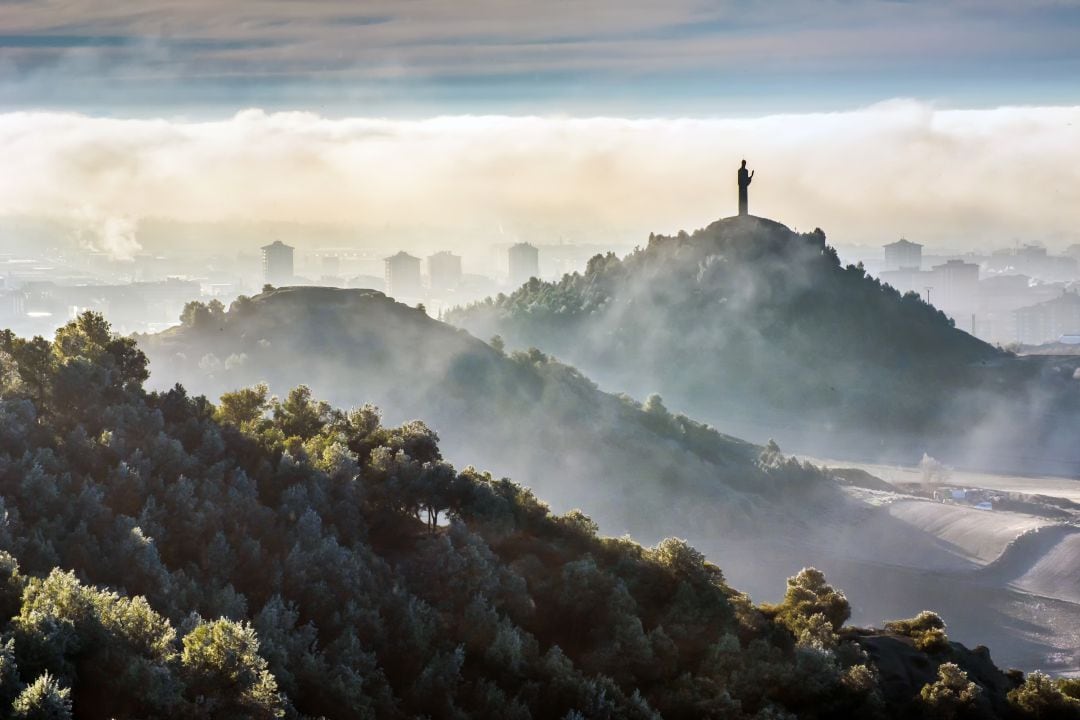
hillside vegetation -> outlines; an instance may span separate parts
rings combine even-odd
[[[450,312],[447,319],[483,338],[498,334],[511,346],[534,346],[576,365],[603,385],[641,396],[654,391],[693,416],[716,422],[755,422],[827,434],[833,427],[866,436],[955,437],[1003,409],[993,401],[1008,399],[1010,420],[1023,415],[1031,382],[1045,367],[1021,362],[953,327],[952,321],[913,293],[903,295],[852,265],[844,267],[820,230],[801,235],[765,218],[726,218],[691,234],[649,237],[648,245],[621,259],[612,254],[594,257],[582,273],[567,274],[557,282],[530,281],[514,292]]]
[[[437,435],[420,421],[387,427],[370,405],[344,412],[316,400],[303,386],[274,401],[259,387],[226,393],[216,405],[179,387],[147,393],[147,359],[132,340],[114,337],[102,317],[87,313],[57,332],[54,341],[0,336],[0,716],[20,718],[276,718],[280,717],[585,718],[1078,717],[1077,683],[997,671],[984,648],[971,651],[947,640],[941,620],[929,612],[880,632],[844,627],[851,610],[845,597],[812,568],[791,578],[781,604],[756,607],[726,583],[720,570],[684,542],[672,538],[647,549],[628,539],[598,538],[594,522],[579,511],[554,516],[529,490],[473,469],[456,470],[442,458]]]
[[[508,352],[373,291],[320,288],[281,288],[237,301],[227,310],[218,303],[189,305],[182,326],[138,340],[150,359],[149,388],[164,392],[180,381],[189,391],[214,397],[236,388],[267,384],[266,398],[284,398],[301,383],[336,407],[380,406],[386,424],[398,425],[421,419],[440,436],[439,450],[450,463],[483,467],[498,477],[510,477],[545,499],[558,512],[584,507],[605,535],[629,535],[650,545],[673,533],[685,538],[725,568],[727,576],[758,600],[779,600],[785,578],[811,564],[844,581],[858,622],[873,623],[924,609],[924,597],[940,583],[960,584],[973,564],[949,551],[936,536],[849,496],[824,471],[785,457],[776,446],[754,446],[670,411],[657,395],[642,402],[604,392],[576,370],[536,350]],[[978,630],[987,618],[1029,607],[1038,600],[989,592],[957,593],[935,600],[964,641],[992,643],[1000,657],[1015,665],[1042,668],[1061,644],[1007,621]],[[895,566],[943,570],[941,578],[914,574],[899,581]],[[1076,608],[1065,608],[1061,622],[1075,622]]]
[[[421,418],[439,433],[445,454],[452,460],[478,464],[517,480],[568,509],[573,506],[595,508],[596,518],[608,531],[659,540],[655,514],[662,512],[674,527],[703,525],[702,507],[711,508],[706,521],[736,528],[761,520],[754,510],[770,507],[791,488],[809,491],[823,484],[820,471],[786,461],[774,451],[762,462],[762,448],[722,434],[682,415],[669,412],[658,395],[643,402],[605,393],[578,371],[538,351],[505,352],[375,291],[296,287],[279,289],[236,301],[228,310],[192,304],[182,326],[139,340],[151,360],[151,386],[164,390],[178,380],[193,391],[213,397],[236,387],[266,383],[270,393],[282,396],[301,383],[336,406],[373,404],[385,409],[389,422],[399,423]]]

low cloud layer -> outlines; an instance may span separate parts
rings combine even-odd
[[[1080,240],[1080,107],[943,111],[914,101],[894,101],[854,112],[715,120],[530,117],[444,117],[415,121],[356,118],[328,119],[311,114],[246,111],[216,122],[107,119],[60,113],[0,114],[0,214],[58,217],[79,225],[87,218],[123,218],[123,226],[99,224],[99,234],[134,249],[134,223],[148,217],[203,222],[248,220],[333,223],[368,228],[430,227],[473,236],[478,247],[497,239],[483,230],[586,240],[592,235],[639,241],[649,232],[698,227],[735,211],[734,173],[742,156],[757,173],[751,189],[751,211],[805,230],[820,225],[834,241],[876,244],[901,235],[960,248],[975,248],[1021,240],[1061,247]]]

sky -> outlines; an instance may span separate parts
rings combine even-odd
[[[420,116],[463,113],[663,116],[752,114],[848,109],[898,96],[969,107],[1080,103],[1079,1],[1073,0],[769,0],[763,3],[744,0],[370,0],[361,3],[342,0],[144,0],[134,3],[70,0],[0,0],[0,97],[7,106],[62,108],[103,115],[205,115],[247,107],[313,111],[331,115]]]
[[[732,1],[559,0],[435,1],[144,0],[138,3],[0,0],[0,215],[59,215],[91,235],[123,237],[123,246],[137,249],[140,219],[163,217],[203,222],[256,218],[390,227],[417,222],[488,241],[492,231],[517,237],[550,234],[582,239],[698,227],[729,212],[733,170],[744,155],[758,171],[751,208],[799,227],[821,226],[844,242],[873,244],[903,235],[965,247],[1032,240],[1055,246],[1078,242],[1080,0]]]

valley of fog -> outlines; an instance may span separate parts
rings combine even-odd
[[[1080,639],[1067,629],[1080,627],[1075,584],[1053,579],[1071,571],[1067,545],[1011,547],[1012,539],[1027,531],[1061,523],[994,525],[1005,513],[970,531],[971,516],[941,515],[947,507],[919,500],[907,511],[903,491],[892,489],[878,496],[842,487],[825,473],[715,431],[669,411],[657,397],[643,403],[603,393],[586,376],[536,351],[506,353],[375,292],[285,287],[236,304],[228,313],[205,313],[181,327],[138,340],[151,359],[151,386],[165,390],[176,382],[213,398],[228,390],[265,381],[281,397],[299,383],[310,386],[314,396],[347,408],[375,402],[392,424],[421,418],[439,434],[446,457],[457,465],[472,464],[530,487],[558,513],[578,506],[597,521],[605,535],[628,533],[637,541],[651,544],[670,534],[686,538],[722,568],[733,584],[760,601],[778,599],[786,578],[808,564],[818,566],[851,597],[855,622],[876,624],[932,607],[944,615],[953,638],[990,645],[997,662],[1027,667],[1070,667]],[[1074,540],[1067,527],[1051,538],[1069,544]],[[1040,567],[1041,550],[1053,567]]]
[[[660,106],[655,119],[469,116],[408,120],[321,117],[310,113],[268,113],[253,108],[221,120],[103,118],[56,112],[0,113],[0,150],[7,171],[0,175],[0,214],[12,217],[47,217],[66,225],[84,246],[128,259],[145,245],[137,230],[140,219],[159,218],[190,222],[268,221],[354,226],[358,242],[391,241],[407,228],[437,228],[444,247],[466,252],[507,240],[637,240],[650,230],[673,231],[734,210],[734,172],[743,156],[756,171],[751,210],[805,229],[819,225],[841,242],[880,243],[904,234],[926,242],[971,249],[1021,240],[1062,247],[1076,241],[1080,200],[1080,107],[1022,107],[948,111],[923,102],[897,100],[849,112],[724,119],[668,119]]]

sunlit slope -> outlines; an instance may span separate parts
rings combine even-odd
[[[913,526],[941,540],[946,548],[960,555],[979,563],[988,563],[997,560],[1011,543],[1021,536],[1037,529],[1057,524],[1050,520],[1022,514],[996,511],[987,511],[965,506],[922,501],[900,501],[888,506],[889,515]]]
[[[1013,586],[1037,595],[1080,604],[1080,528],[1069,525],[1052,525],[1026,534],[1018,538],[986,569],[985,574],[993,579],[1007,582]]]
[[[1018,513],[980,510],[968,507],[921,501],[901,501],[888,506],[889,515],[905,522],[939,541],[939,554],[951,554],[968,559],[980,566],[979,577],[991,584],[1008,585],[1039,596],[1080,603],[1080,529],[1074,525]]]
[[[843,266],[821,231],[800,234],[776,222],[754,217],[723,219],[691,234],[650,237],[646,246],[621,259],[611,254],[592,258],[584,272],[571,274],[554,283],[532,280],[513,292],[453,311],[447,319],[483,338],[499,333],[511,347],[535,346],[577,366],[603,386],[637,395],[660,391],[670,404],[738,435],[756,440],[813,437],[832,439],[820,448],[843,446],[845,456],[883,451],[878,440],[921,456],[926,442],[941,444],[982,427],[980,450],[1002,452],[1000,425],[1026,423],[1030,442],[1042,442],[1053,433],[1047,403],[1038,404],[1032,394],[1034,385],[1058,402],[1064,393],[1076,396],[1069,373],[1057,371],[1049,361],[1015,358],[954,327],[950,319],[915,294],[902,295],[854,265]]]
[[[862,520],[833,530],[838,546],[850,547],[849,557],[921,570],[975,574],[988,583],[1013,586],[1036,594],[1080,603],[1080,528],[1070,523],[1014,512],[978,509],[968,506],[920,500],[900,499],[870,511]]]
[[[478,463],[541,490],[556,508],[587,507],[609,532],[637,531],[650,538],[693,518],[704,506],[710,523],[751,525],[772,502],[766,498],[774,487],[787,482],[758,463],[759,448],[670,413],[654,398],[644,405],[602,392],[580,373],[537,352],[507,355],[466,333],[373,291],[320,288],[283,288],[237,303],[222,317],[139,339],[151,359],[151,384],[165,388],[178,380],[192,390],[213,397],[234,388],[265,381],[279,396],[301,383],[340,406],[378,405],[391,422],[422,418],[439,433],[448,456],[457,461]],[[662,507],[663,523],[650,513]]]
[[[1005,493],[1020,493],[1026,495],[1042,495],[1080,503],[1080,483],[1070,477],[1053,477],[1037,475],[1015,475],[999,473],[977,472],[953,468],[949,473],[949,484],[953,486],[980,488]],[[923,482],[925,472],[916,466],[889,465],[870,463],[849,463],[854,467],[870,475],[895,485],[914,484]],[[838,460],[812,456],[800,456],[805,460],[818,465],[835,465]]]
[[[1031,567],[1014,581],[1016,585],[1034,593],[1080,603],[1080,532],[1072,532],[1060,540]]]
[[[924,544],[927,539],[935,545],[932,554],[913,546],[905,546],[901,554],[912,568],[975,570],[982,582],[1016,588],[1035,595],[1080,604],[1080,526],[1076,525],[1075,504],[1080,498],[1080,482],[1063,478],[1029,477],[959,471],[952,471],[949,483],[963,487],[985,489],[1012,496],[1029,503],[1033,510],[1047,512],[1049,517],[997,509],[988,511],[964,505],[911,499],[899,499],[882,505],[877,512],[888,517],[885,523],[878,517],[844,532],[858,535],[856,545],[871,552],[880,547],[882,561],[897,555],[888,551],[895,523],[901,523],[916,531]],[[922,474],[918,468],[878,465],[861,465],[859,471],[901,486],[919,482]],[[826,466],[831,461],[813,460]],[[888,499],[887,492],[879,496]]]

